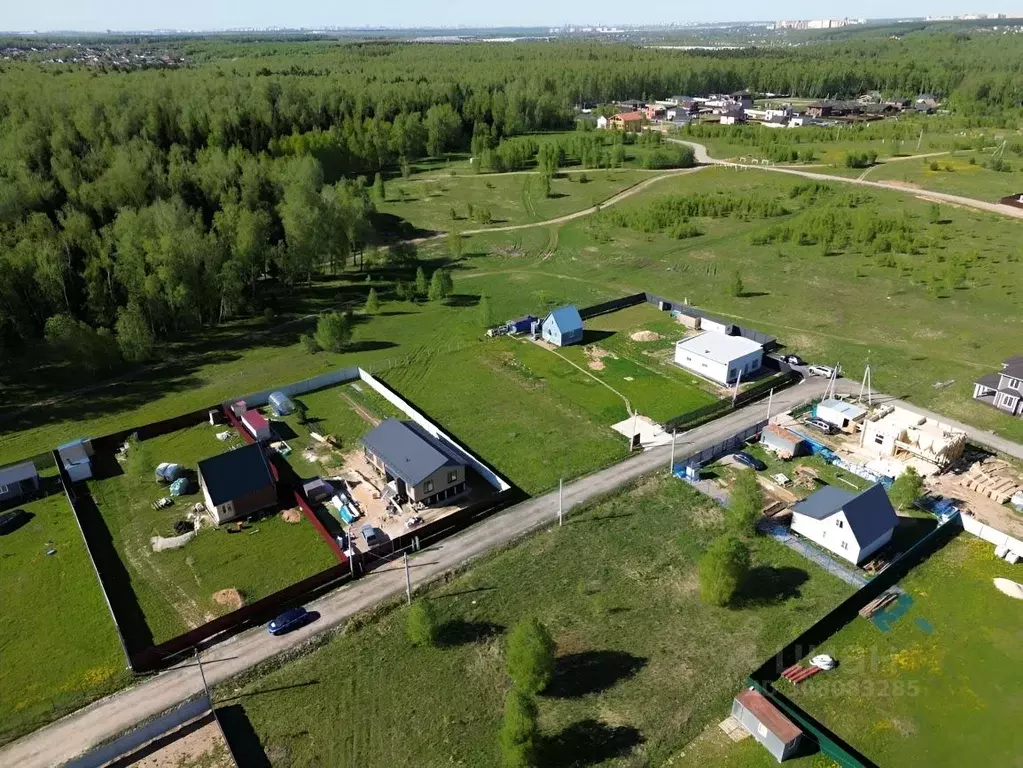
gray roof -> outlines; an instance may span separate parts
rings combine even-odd
[[[267,459],[259,442],[250,444],[198,462],[198,471],[204,483],[213,504],[217,506],[274,485]]]
[[[7,467],[0,469],[0,485],[8,485],[37,477],[38,473],[33,462],[29,461]]]
[[[869,544],[897,525],[898,518],[883,486],[879,482],[858,495],[833,486],[826,486],[794,506],[793,511],[818,520],[826,519],[840,510],[844,511],[851,531],[861,547]]]
[[[1001,381],[1001,375],[997,373],[992,373],[990,374],[986,374],[975,381],[975,383],[993,389],[998,389]]]
[[[401,422],[394,419],[387,419],[361,439],[364,446],[384,463],[390,473],[410,485],[417,485],[443,466],[461,466],[465,463],[459,459],[454,451],[413,422]]]
[[[1010,358],[1003,363],[1003,370],[999,372],[1000,374],[1014,378],[1023,378],[1023,359],[1017,358]]]

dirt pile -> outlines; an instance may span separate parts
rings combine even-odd
[[[295,508],[281,510],[280,516],[283,521],[289,523],[299,523],[302,519],[302,514],[300,510]]]
[[[244,598],[241,592],[234,588],[228,588],[217,591],[213,595],[214,602],[231,610],[236,610],[240,608],[244,605]]]
[[[643,330],[632,333],[630,337],[633,341],[640,342],[650,342],[659,340],[663,337],[655,332],[647,330]]]

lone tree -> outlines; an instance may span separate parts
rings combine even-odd
[[[348,317],[342,312],[332,312],[320,316],[317,322],[314,338],[319,347],[324,350],[332,352],[340,352],[349,342],[352,334],[351,327]]]
[[[448,297],[453,292],[453,282],[450,275],[446,270],[438,269],[433,273],[430,284],[429,291],[429,300],[441,300]]]
[[[485,294],[482,294],[479,303],[478,308],[480,324],[484,328],[489,328],[493,322],[491,306],[489,296]]]
[[[122,307],[117,313],[116,328],[116,339],[122,355],[128,362],[143,362],[152,358],[155,346],[155,339],[151,328],[138,302],[131,301],[126,307]]]
[[[890,500],[899,509],[904,509],[911,506],[923,493],[923,479],[914,467],[908,465],[903,473],[893,483],[889,491]]]
[[[742,535],[755,532],[757,523],[761,516],[764,504],[764,497],[762,489],[757,480],[755,472],[751,469],[744,469],[739,472],[730,494],[730,502],[724,514],[729,527],[735,534]]]
[[[536,703],[531,697],[517,690],[511,690],[507,696],[499,741],[502,766],[506,768],[530,768],[535,765],[536,753],[536,744],[539,733],[537,718],[538,714]]]
[[[428,290],[428,283],[423,269],[420,265],[417,269],[415,277],[414,289],[416,297],[426,297]]]
[[[427,647],[435,644],[438,636],[439,624],[432,602],[420,598],[410,606],[406,619],[406,634],[413,645],[419,647]]]
[[[375,175],[372,190],[373,197],[376,201],[381,203],[386,201],[386,192],[384,182],[381,175],[378,171]]]
[[[737,537],[728,533],[711,543],[699,564],[699,581],[701,598],[711,605],[724,606],[730,602],[748,572],[750,559],[748,547]]]
[[[463,239],[461,233],[457,230],[451,230],[447,236],[447,243],[449,252],[454,259],[458,259],[461,258],[463,251]],[[454,214],[454,209],[452,208],[452,214]]]
[[[740,272],[736,270],[733,276],[731,286],[731,296],[740,297],[744,294],[744,283]]]
[[[380,309],[379,297],[375,289],[371,287],[366,299],[365,310],[367,314],[376,314]]]
[[[508,673],[517,689],[526,694],[537,694],[547,687],[553,675],[555,660],[555,643],[548,630],[537,618],[531,617],[522,620],[514,626],[509,635],[506,656]]]

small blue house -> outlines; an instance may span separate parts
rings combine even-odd
[[[556,346],[560,347],[582,342],[583,337],[583,322],[575,306],[566,306],[553,311],[543,320],[541,335],[544,340]]]

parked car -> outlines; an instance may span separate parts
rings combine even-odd
[[[741,464],[749,468],[759,471],[766,470],[767,466],[764,462],[745,452],[738,452],[734,454],[734,459]]]
[[[370,524],[365,524],[361,530],[363,537],[367,546],[371,547],[379,542],[379,538],[375,528]]]
[[[810,376],[818,376],[830,378],[835,374],[835,369],[828,366],[818,365],[812,365],[806,370]]]
[[[818,418],[809,418],[804,421],[806,425],[814,429],[827,435],[833,435],[839,430],[833,425],[828,422]]]
[[[797,355],[787,355],[782,358],[784,362],[790,365],[795,366],[803,366],[806,364],[804,360]]]
[[[302,626],[311,619],[311,614],[303,607],[295,607],[284,612],[271,621],[267,626],[267,631],[272,635],[276,636],[285,634]]]

